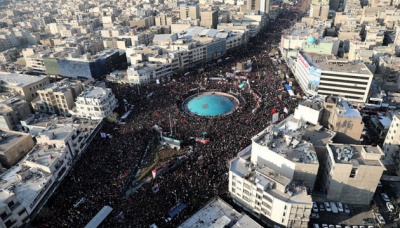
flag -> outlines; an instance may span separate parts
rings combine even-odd
[[[271,114],[276,114],[276,111],[273,107],[271,111],[273,113]]]
[[[156,178],[157,170],[155,169],[153,169],[152,172],[153,179]]]
[[[285,106],[284,111],[287,115],[288,114],[288,110]]]

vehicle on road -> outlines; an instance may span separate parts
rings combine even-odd
[[[329,202],[324,202],[324,204],[326,211],[331,212],[332,211],[331,206]]]
[[[344,210],[343,205],[340,201],[339,203],[338,201],[337,206],[339,212],[343,212]]]
[[[379,224],[383,225],[387,224],[386,223],[383,217],[380,213],[375,213],[376,218]]]
[[[390,202],[390,200],[389,196],[385,193],[381,193],[381,195],[384,201],[389,202]]]
[[[344,204],[344,209],[345,213],[350,214],[350,209],[348,205],[349,204]]]
[[[334,202],[330,202],[331,210],[333,213],[338,213],[338,209],[335,203]]]

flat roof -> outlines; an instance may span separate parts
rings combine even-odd
[[[242,214],[237,211],[230,205],[218,197],[215,197],[203,207],[184,222],[177,227],[182,228],[189,228],[212,227],[216,227],[223,228],[228,224],[232,227],[246,227],[259,228],[263,227],[248,216],[246,214]]]
[[[6,84],[1,86],[12,87],[24,87],[30,84],[38,82],[46,78],[43,76],[39,76],[27,75],[15,73],[6,73],[0,72],[0,85],[4,83],[4,84]]]
[[[318,160],[316,155],[314,146],[322,146],[331,141],[336,134],[330,130],[316,131],[314,125],[309,124],[297,119],[292,115],[286,118],[286,119],[275,125],[270,126],[252,138],[253,142],[268,148],[268,149],[277,153],[293,162],[304,163],[311,163],[318,164]]]
[[[362,74],[367,75],[372,77],[373,75],[368,68],[364,63],[354,63],[356,64],[351,63],[346,60],[337,59],[334,55],[330,54],[306,53],[301,53],[308,63],[310,65],[320,69],[324,71],[332,71],[346,73]]]
[[[30,137],[28,134],[10,131],[4,131],[0,130],[0,153],[4,153],[6,151],[14,145],[21,141],[26,137]]]
[[[381,162],[379,161],[380,157],[384,155],[379,149],[378,147],[367,146],[359,145],[333,144],[328,144],[332,152],[332,156],[334,157],[336,163],[341,164],[339,163],[346,164],[351,164],[354,166],[366,165],[371,166],[382,166]],[[338,158],[340,154],[340,159]]]

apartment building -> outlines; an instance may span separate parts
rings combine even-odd
[[[173,22],[173,16],[171,15],[165,14],[163,13],[159,13],[161,14],[155,17],[155,24],[156,26],[160,26],[171,25]]]
[[[117,106],[118,102],[110,88],[95,87],[91,86],[83,91],[77,98],[75,103],[76,107],[73,113],[77,116],[82,118],[97,119],[102,119],[110,115]]]
[[[127,73],[128,81],[132,84],[147,84],[152,82],[161,81],[165,81],[167,77],[173,76],[172,75],[173,71],[171,69],[171,64],[165,64],[158,62],[145,62],[147,63],[138,64],[134,64],[128,68]]]
[[[323,189],[325,192],[328,201],[335,201],[349,204],[364,205],[369,205],[376,190],[378,183],[385,168],[380,160],[384,154],[380,147],[358,145],[340,144],[326,144],[327,156],[322,176],[323,182]]]
[[[200,9],[199,5],[196,4],[192,5],[186,3],[182,3],[179,8],[180,10],[180,19],[185,19],[189,18],[194,19],[200,19]]]
[[[340,98],[336,97],[329,96],[325,98],[324,107],[324,113],[321,120],[322,125],[336,132],[335,142],[350,144],[355,144],[359,143],[364,128],[364,124],[362,120],[362,117],[358,109],[354,108],[346,101]]]
[[[212,28],[216,29],[218,24],[218,10],[210,10],[208,11],[203,11],[199,14],[201,15],[201,20],[200,25],[208,28]]]
[[[34,142],[31,135],[24,133],[12,131],[6,131],[0,130],[0,162],[3,167],[9,168],[13,166],[33,148]]]
[[[311,4],[310,7],[310,12],[309,16],[314,18],[323,19],[321,20],[326,20],[328,19],[329,9],[329,5],[325,4]]]
[[[37,144],[29,152],[24,159],[20,161],[18,165],[12,167],[0,176],[0,201],[8,203],[0,205],[0,211],[5,209],[1,214],[1,220],[10,227],[15,227],[15,223],[19,227],[29,221],[28,217],[38,212],[51,195],[49,192],[53,191],[67,174],[77,157],[82,153],[93,138],[93,133],[98,131],[99,121],[92,120],[88,122],[77,119],[66,118],[50,116],[41,117],[37,115],[33,115],[24,121],[24,127],[32,133],[37,132],[41,133],[36,135]]]
[[[247,11],[251,11],[256,12],[262,14],[268,14],[270,10],[270,0],[250,0],[248,1],[247,2]]]
[[[306,121],[290,116],[278,124],[269,127],[256,135],[252,139],[252,144],[239,153],[237,157],[231,161],[229,175],[229,191],[235,203],[245,207],[261,220],[274,222],[287,227],[307,227],[311,212],[312,202],[311,196],[307,193],[307,189],[312,190],[314,186],[317,175],[319,164],[314,146],[308,141],[313,133],[313,127],[304,128]],[[318,134],[319,140],[331,140],[334,134],[326,134],[326,132]]]
[[[14,73],[0,73],[0,93],[11,93],[16,95],[20,95],[28,102],[30,102],[37,97],[37,90],[41,89],[49,84],[49,78],[42,76],[38,76],[26,75]]]
[[[368,96],[373,76],[371,72],[364,63],[351,63],[347,60],[343,59],[339,59],[332,55],[325,55],[313,53],[302,53],[300,52],[297,57],[297,60],[294,67],[294,73],[295,77],[298,81],[300,86],[307,95],[313,96],[317,94],[327,96],[331,95],[335,96],[339,96],[346,99],[346,100],[358,103],[363,103],[367,101]]]
[[[84,83],[77,81],[73,81],[69,79],[64,79],[61,81],[50,84],[43,89],[38,91],[39,97],[32,102],[32,106],[35,111],[54,114],[62,115],[69,114],[70,110],[72,110],[76,97],[81,93],[84,88]]]
[[[11,95],[10,97],[5,95],[1,95],[3,96],[0,99],[0,130],[19,130],[20,120],[31,114],[31,111],[29,103],[22,99],[21,100],[21,96],[15,96]]]
[[[0,227],[21,227],[25,224],[30,220],[28,215],[24,207],[21,203],[19,203],[16,197],[16,195],[9,191],[5,190],[1,191],[0,192]]]

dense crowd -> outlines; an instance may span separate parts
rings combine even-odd
[[[279,44],[281,30],[289,27],[297,14],[286,11],[275,22],[269,25],[245,46],[232,52],[219,63],[215,61],[199,66],[205,71],[191,70],[189,75],[175,75],[170,82],[161,85],[153,84],[142,86],[132,86],[117,84],[109,84],[121,104],[117,111],[121,114],[125,113],[124,102],[134,105],[132,114],[127,118],[125,126],[106,122],[101,131],[113,136],[108,138],[96,137],[68,176],[49,200],[42,211],[31,224],[36,227],[82,227],[92,219],[104,205],[110,205],[114,210],[103,223],[105,227],[147,227],[154,223],[159,227],[174,227],[197,210],[215,195],[225,195],[228,191],[228,180],[229,160],[236,156],[239,151],[250,144],[252,136],[267,127],[272,118],[272,110],[280,113],[280,119],[285,118],[297,106],[299,98],[289,96],[283,85],[288,79],[274,73],[279,69],[285,74],[290,74],[284,63],[274,65],[269,57],[269,53]],[[193,151],[181,165],[144,185],[128,196],[124,195],[130,183],[135,166],[140,163],[145,148],[159,136],[151,127],[156,125],[169,130],[169,114],[174,119],[174,128],[173,137],[181,140],[193,146]],[[179,104],[191,89],[201,86],[210,89],[217,89],[221,91],[232,91],[245,100],[237,111],[229,115],[212,118],[205,118],[187,114],[180,109]],[[238,80],[232,79],[224,82],[207,80],[207,78],[231,72],[236,63],[249,60],[253,61],[252,72],[242,74],[248,76],[250,87],[238,89]],[[170,221],[165,221],[169,210],[176,205],[177,201],[185,203],[187,208]],[[213,140],[207,145],[193,142],[190,138],[199,136],[204,132]],[[302,94],[295,81],[292,86],[295,94]],[[75,208],[74,203],[83,197],[87,200]],[[160,188],[156,194],[151,189],[156,183]],[[198,162],[200,156],[203,162]],[[150,93],[155,94],[149,98]]]

